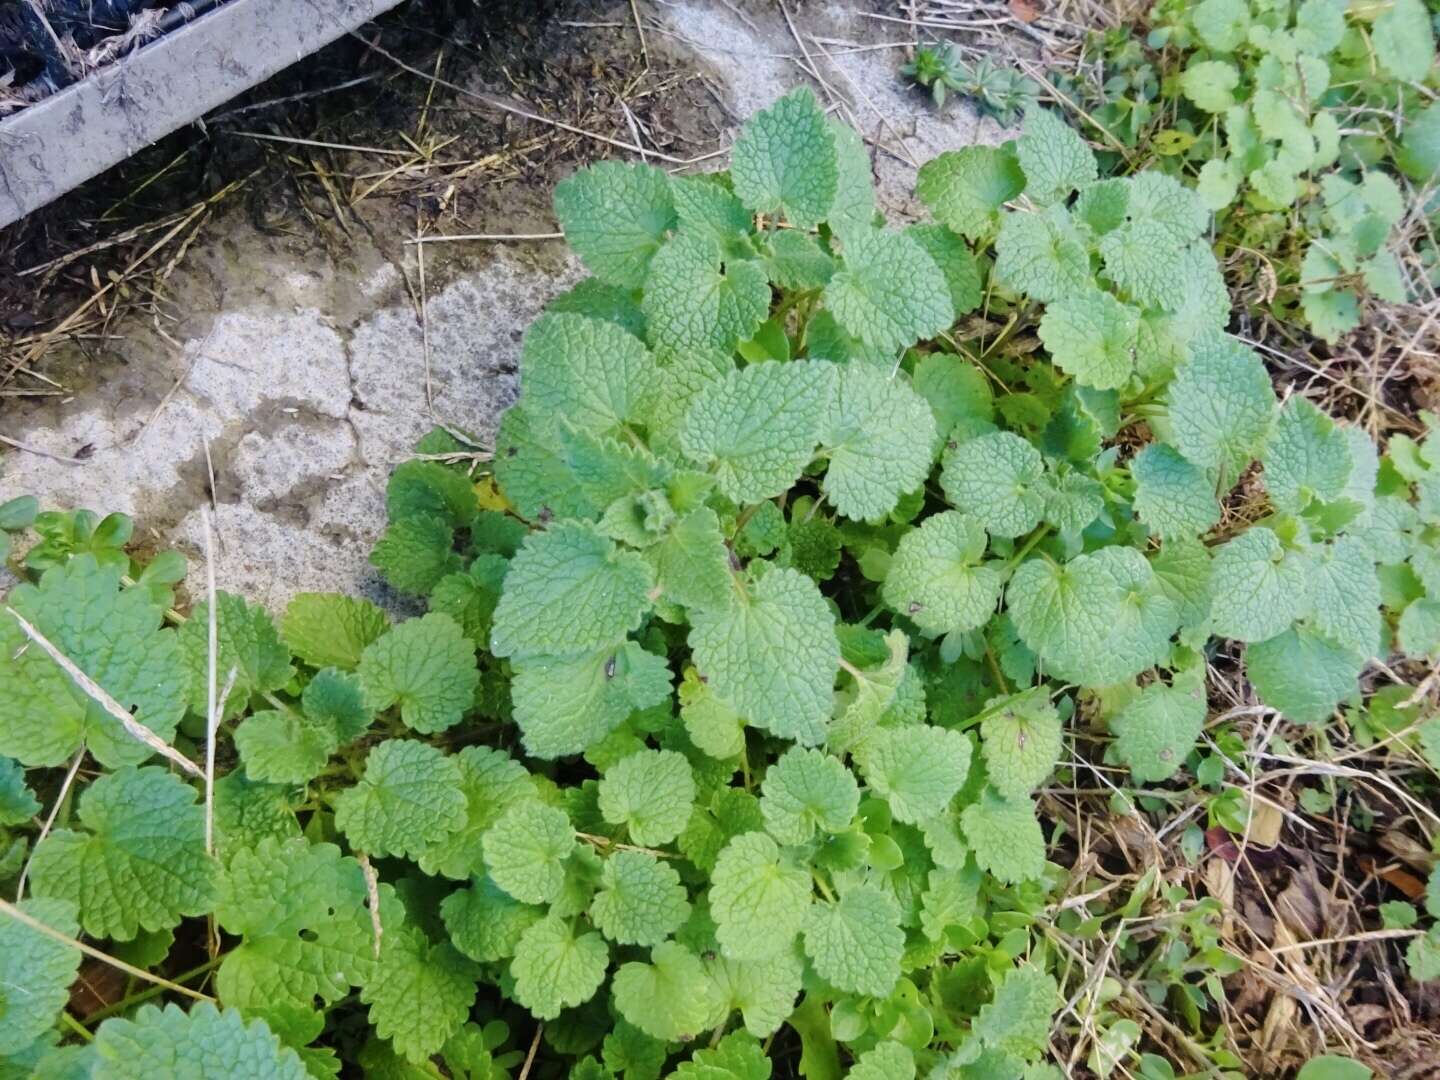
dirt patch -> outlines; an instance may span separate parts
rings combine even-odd
[[[549,193],[576,166],[603,156],[645,157],[673,168],[717,168],[742,118],[804,81],[869,139],[882,206],[897,218],[912,216],[914,168],[941,150],[1003,135],[957,103],[939,115],[897,79],[904,38],[854,4],[778,7],[684,2],[520,5],[459,18],[437,4],[405,8],[317,57],[311,70],[281,76],[210,118],[203,132],[184,132],[0,236],[0,257],[19,272],[0,291],[0,324],[6,327],[0,433],[29,447],[0,459],[0,499],[30,491],[48,505],[126,511],[149,541],[199,553],[201,506],[214,504],[221,585],[276,607],[298,590],[358,590],[395,604],[366,560],[383,524],[387,472],[435,422],[485,442],[514,395],[521,335],[546,302],[582,275],[562,244],[549,240],[415,244],[416,238],[458,234],[523,235],[555,232]]]

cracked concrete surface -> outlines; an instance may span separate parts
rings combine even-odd
[[[200,508],[214,491],[219,583],[276,609],[298,590],[328,589],[363,592],[395,605],[367,561],[384,523],[384,486],[389,471],[437,419],[486,441],[516,392],[516,366],[523,332],[549,299],[579,278],[581,268],[555,243],[487,247],[446,268],[435,248],[423,330],[415,301],[415,248],[405,247],[398,217],[384,247],[360,238],[338,256],[321,245],[265,237],[239,219],[176,270],[170,291],[187,315],[168,337],[138,320],[119,329],[118,361],[66,382],[73,394],[9,407],[3,427],[9,436],[59,458],[82,457],[79,465],[29,452],[10,452],[0,462],[0,501],[30,491],[52,506],[124,511],[137,519],[137,538],[197,555],[200,547]],[[915,167],[943,150],[1004,135],[957,103],[939,115],[897,79],[902,50],[854,47],[888,40],[882,26],[837,3],[805,11],[806,47],[825,78],[829,99],[876,144],[875,171],[882,208],[895,219],[912,216]],[[778,12],[745,16],[704,0],[684,0],[651,9],[666,28],[664,47],[721,85],[731,117],[744,117],[808,78],[794,59],[800,48]],[[512,219],[467,220],[467,230],[504,233],[517,229]]]

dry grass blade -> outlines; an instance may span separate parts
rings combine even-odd
[[[79,688],[99,704],[125,728],[126,732],[194,777],[204,779],[205,773],[202,769],[139,722],[110,695],[87,675],[12,607],[6,605],[5,612],[14,618],[27,637],[38,645],[60,666]]]
[[[36,851],[48,835],[52,828],[80,766],[84,759],[86,750],[82,747],[76,754],[56,795],[50,810],[32,847],[19,877],[16,890],[16,901],[23,899],[24,891],[31,865]]]
[[[7,901],[0,900],[0,914],[6,915],[36,932],[76,949],[131,976],[197,1000],[215,1003],[215,998],[139,968],[60,932],[40,921]]]

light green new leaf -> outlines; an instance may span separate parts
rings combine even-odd
[[[483,851],[485,865],[496,884],[516,899],[529,904],[551,903],[559,896],[565,880],[565,862],[574,850],[576,843],[574,829],[563,810],[535,801],[522,801],[512,805],[483,836]]]
[[[1094,181],[1098,174],[1098,167],[1093,153],[1074,129],[1055,113],[1037,106],[1026,110],[1020,136],[1016,142],[1016,154],[1026,179],[1025,193],[1035,202],[1045,204],[1061,200],[1072,191]]]
[[[809,872],[784,858],[774,840],[760,832],[747,832],[733,838],[720,853],[711,876],[710,908],[717,925],[716,936],[724,956],[735,961],[765,960],[788,949],[801,928],[810,905],[812,887]]]
[[[377,744],[367,756],[364,776],[353,786],[345,789],[334,799],[335,825],[345,835],[354,849],[372,856],[398,855],[413,858],[466,823],[466,797],[460,789],[461,772],[454,759],[436,748],[415,740],[391,739]]]
[[[1063,748],[1063,725],[1056,709],[1045,697],[1031,694],[1018,696],[994,711],[988,706],[980,727],[982,740],[981,749],[989,782],[1000,794],[1008,798],[1019,798],[1028,795],[1048,778],[1060,760]]]
[[[648,594],[654,582],[651,568],[640,554],[620,549],[588,523],[563,520],[529,536],[512,561],[494,617],[490,649],[497,656],[521,660],[536,656],[573,657],[617,643],[637,627],[651,603]]]
[[[658,945],[678,929],[688,918],[691,908],[678,874],[673,867],[647,852],[618,851],[605,860],[599,888],[590,906],[589,915],[595,926],[610,939],[620,944],[649,946]]]
[[[621,965],[614,975],[612,987],[615,1007],[626,1020],[652,1037],[666,1042],[685,1041],[703,1032],[715,1008],[716,995],[699,957],[679,943],[671,941],[654,946],[649,963],[634,961]]]
[[[1160,589],[1176,604],[1182,629],[1200,626],[1208,619],[1211,601],[1210,591],[1211,561],[1209,551],[1203,544],[1193,540],[1174,540],[1167,543],[1149,557]]]
[[[95,1080],[133,1080],[137,1077],[170,1077],[188,1080],[230,1080],[240,1074],[265,1080],[312,1080],[298,1053],[282,1043],[262,1019],[245,1021],[239,1011],[230,1008],[220,1011],[207,1001],[194,1005],[188,1014],[172,1003],[162,1009],[144,1004],[131,1019],[112,1017],[99,1027],[93,1045],[95,1060],[88,1075]]]
[[[901,909],[891,893],[872,885],[857,885],[842,894],[837,902],[820,902],[811,906],[803,932],[805,949],[820,976],[839,990],[879,998],[889,996],[900,976],[905,935],[900,926]]]
[[[1371,42],[1381,66],[1397,80],[1422,81],[1435,63],[1436,46],[1430,13],[1422,0],[1393,0],[1373,23]]]
[[[987,785],[978,801],[966,807],[961,816],[961,826],[980,866],[1004,882],[1013,884],[1041,877],[1045,860],[1045,842],[1030,798],[1006,799]]]
[[[242,721],[234,731],[233,740],[248,776],[259,781],[286,784],[303,784],[319,774],[340,744],[333,726],[314,722],[294,711],[266,710],[254,713]]]
[[[1309,601],[1310,563],[1300,552],[1286,550],[1273,530],[1257,525],[1214,550],[1211,571],[1211,626],[1213,634],[1247,642],[1264,641],[1283,632],[1305,611]]]
[[[708,962],[708,970],[722,1007],[727,1011],[740,1009],[746,1031],[758,1038],[767,1038],[779,1029],[792,1012],[801,987],[804,964],[793,947],[765,958],[741,961],[716,956]]]
[[[1203,42],[1210,48],[1218,52],[1226,53],[1231,52],[1245,42],[1250,20],[1249,4],[1244,0],[1203,0],[1190,11],[1191,22]]]
[[[764,321],[770,306],[771,288],[760,262],[725,258],[718,244],[706,235],[681,233],[669,240],[652,261],[642,303],[652,345],[680,350],[715,349],[730,352],[738,343],[749,339]]]
[[[937,219],[973,241],[993,232],[1003,204],[1017,197],[1025,187],[1025,177],[1012,150],[1006,147],[971,146],[955,151],[947,151],[921,166],[917,179],[916,193]]]
[[[849,826],[859,807],[859,790],[853,775],[838,758],[817,750],[792,747],[768,768],[761,786],[761,808],[768,832],[780,843],[791,846],[808,842],[817,829],[827,833],[839,833]]]
[[[516,1000],[540,1019],[554,1019],[566,1008],[573,1008],[589,1000],[603,982],[609,959],[609,950],[600,934],[593,932],[576,933],[570,921],[550,916],[529,927],[521,936],[510,965]]]
[[[1260,450],[1269,434],[1275,410],[1275,396],[1269,375],[1256,354],[1228,335],[1208,334],[1190,343],[1190,358],[1180,368],[1168,391],[1169,419],[1173,429],[1175,445],[1185,457],[1203,469],[1220,469],[1229,484]]]
[[[906,228],[905,233],[917,242],[934,261],[948,284],[953,311],[956,318],[978,308],[984,295],[980,268],[965,241],[948,226],[941,224],[916,224]]]
[[[1012,212],[1004,215],[996,244],[995,275],[1012,290],[1043,302],[1053,302],[1093,286],[1089,257],[1069,214],[1061,204],[1040,212]]]
[[[1418,661],[1433,658],[1440,652],[1440,600],[1424,597],[1409,603],[1402,612],[1398,625],[1397,635],[1400,648],[1408,658]]]
[[[825,408],[830,398],[836,370],[832,364],[816,362],[763,363],[730,372],[720,384],[693,400],[679,438],[684,453],[698,464],[713,469],[720,492],[742,505],[778,496],[791,488],[814,453]]]
[[[1233,64],[1219,60],[1192,60],[1181,76],[1180,87],[1183,94],[1201,110],[1214,114],[1223,114],[1235,104],[1234,92],[1240,81],[1239,73]]]
[[[80,924],[90,936],[129,941],[141,931],[159,931],[175,926],[185,917],[208,913],[213,901],[215,863],[205,853],[204,811],[196,802],[196,790],[160,767],[126,767],[93,782],[79,799],[79,823],[86,830],[56,829],[35,848],[31,870],[34,895],[69,901],[78,906]]]
[[[913,1080],[916,1074],[914,1057],[909,1047],[895,1040],[887,1040],[860,1054],[849,1074],[850,1080]]]
[[[580,170],[555,185],[554,208],[569,245],[597,278],[624,288],[638,288],[643,282],[651,260],[677,220],[666,173],[646,164],[601,161]]]
[[[368,1019],[379,1037],[388,1039],[398,1053],[416,1065],[429,1061],[463,1025],[468,1017],[476,995],[479,968],[447,942],[432,944],[417,926],[392,927],[384,934],[375,975],[363,988],[359,999],[369,1007]]]
[[[1006,971],[989,1003],[982,1007],[973,1024],[973,1029],[985,1045],[1028,1061],[1039,1058],[1047,1047],[1052,1017],[1060,1003],[1059,988],[1054,978],[1037,965],[1026,963]]]
[[[1363,655],[1334,642],[1317,631],[1302,624],[1286,630],[1275,637],[1248,646],[1245,655],[1246,672],[1262,702],[1276,709],[1296,723],[1316,724],[1325,722],[1342,700],[1355,691],[1358,678],[1367,663]]]
[[[803,87],[791,91],[769,108],[758,112],[747,121],[733,147],[730,173],[736,195],[749,209],[768,214],[777,213],[792,224],[807,228],[815,226],[827,217],[836,201],[840,175],[836,137],[810,89]]]
[[[673,525],[666,535],[645,552],[655,569],[656,583],[665,599],[691,609],[720,608],[728,604],[731,590],[728,555],[716,513],[708,507],[702,506],[690,512]]]
[[[299,837],[287,840],[265,839],[255,849],[237,851],[219,882],[215,909],[218,922],[225,931],[243,939],[226,953],[216,978],[217,993],[226,1006],[259,1010],[277,1006],[312,1009],[318,1000],[329,1006],[374,977],[374,932],[364,875],[359,863],[332,844],[313,844]]]
[[[632,641],[574,658],[536,657],[515,663],[510,690],[516,723],[520,728],[528,755],[549,759],[582,753],[616,729],[632,712],[659,704],[668,696],[672,676],[664,658],[648,652]]]
[[[696,795],[695,780],[689,763],[684,755],[674,751],[645,749],[625,757],[609,768],[599,782],[598,803],[603,818],[609,823],[626,827],[629,836],[639,845],[652,846],[668,843],[681,833],[689,822]]]
[[[466,799],[466,823],[458,830],[450,833],[426,846],[416,860],[425,873],[461,881],[481,871],[481,843],[484,833],[512,806],[537,796],[536,784],[527,769],[504,751],[486,746],[468,746],[451,757],[461,772],[460,788]]]
[[[1207,532],[1220,520],[1220,507],[1214,491],[1214,484],[1206,473],[1167,444],[1152,443],[1141,450],[1131,462],[1131,473],[1136,482],[1135,512],[1153,534],[1165,541],[1197,537]]]
[[[941,485],[950,504],[973,518],[990,533],[999,537],[1013,538],[1027,533],[1038,525],[1044,512],[1045,497],[1040,483],[1044,474],[1044,461],[1040,453],[1030,442],[1011,432],[990,432],[959,443],[947,451],[942,464]]]
[[[38,585],[20,584],[11,591],[6,602],[161,740],[170,741],[191,695],[190,679],[174,630],[161,630],[163,611],[142,588],[120,590],[120,567],[99,565],[93,555],[81,553],[62,566],[46,570]],[[32,767],[59,766],[83,746],[105,767],[142,763],[153,751],[132,736],[25,635],[12,617],[0,615],[0,752]]]
[[[870,225],[875,217],[875,195],[872,181],[870,155],[864,141],[855,129],[832,116],[826,120],[829,128],[834,137],[837,157],[837,183],[835,197],[826,216],[833,231]]]
[[[506,498],[520,515],[530,520],[572,517],[593,518],[598,512],[575,482],[566,461],[562,458],[550,414],[539,404],[532,410],[522,401],[509,407],[501,418],[496,440],[494,463],[496,481]],[[463,569],[457,558],[451,558],[449,550],[453,537],[445,545],[442,556],[446,561],[426,586],[433,590],[445,576]],[[534,414],[543,415],[543,423]]]
[[[334,593],[300,593],[289,602],[281,626],[281,638],[294,655],[316,668],[335,667],[351,671],[358,665],[364,648],[381,636],[390,625],[386,613],[368,600]]]
[[[1206,715],[1206,704],[1203,694],[1195,690],[1158,683],[1150,683],[1110,721],[1110,728],[1116,737],[1115,750],[1119,759],[1127,765],[1137,783],[1153,783],[1168,779],[1181,767],[1202,731]]]
[[[824,305],[847,332],[871,347],[895,352],[950,328],[956,318],[949,285],[941,269],[916,239],[906,233],[879,229],[856,229],[843,235],[843,265],[832,277],[823,294]]]
[[[525,333],[520,360],[522,400],[531,423],[542,424],[536,434],[543,437],[551,433],[561,417],[576,429],[605,433],[619,427],[635,415],[641,397],[655,374],[654,362],[645,346],[634,336],[610,322],[569,313],[544,313]]]
[[[1134,359],[1140,314],[1138,310],[1121,303],[1108,293],[1093,288],[1088,292],[1060,299],[1047,307],[1038,332],[1054,363],[1081,384],[1099,389],[1118,389],[1125,385],[1134,370]]]
[[[1346,535],[1319,549],[1310,563],[1310,595],[1312,606],[1311,616],[1317,629],[1332,640],[1365,657],[1378,655],[1381,651],[1382,620],[1380,615],[1381,589],[1372,554],[1367,544],[1359,537]]]
[[[408,727],[423,734],[434,734],[456,725],[472,705],[479,680],[473,643],[465,637],[458,623],[448,615],[433,613],[398,624],[364,649],[358,670],[368,703],[377,710],[399,705],[401,718]]]
[[[867,366],[850,365],[840,369],[820,431],[820,441],[830,457],[822,487],[841,515],[858,520],[876,520],[893,511],[902,495],[918,490],[929,474],[935,437],[934,418],[929,405],[900,376]]]
[[[913,824],[933,817],[942,812],[964,783],[970,767],[971,748],[969,740],[959,732],[922,724],[878,729],[858,750],[856,755],[861,772],[870,788],[888,802],[896,820]]]
[[[770,254],[764,260],[769,280],[784,289],[797,290],[821,289],[828,283],[835,269],[835,262],[809,233],[791,229],[779,231],[768,238]]]
[[[681,720],[690,739],[703,753],[721,760],[738,757],[744,747],[744,720],[730,705],[721,699],[694,668],[688,668],[678,692]]]
[[[914,368],[913,383],[916,392],[927,400],[935,417],[936,429],[935,451],[939,451],[950,437],[960,431],[967,437],[990,429],[994,411],[994,396],[984,373],[973,363],[953,354],[934,352],[920,359]]]
[[[30,928],[7,915],[0,922],[0,1060],[22,1051],[56,1024],[57,1015],[66,1004],[82,957],[80,951]],[[80,933],[75,904],[66,900],[38,898],[21,901],[17,906],[21,912],[73,940]]]
[[[1159,221],[1145,218],[1132,220],[1100,238],[1099,246],[1103,257],[1105,276],[1129,299],[1142,307],[1173,311],[1185,306],[1191,285],[1181,258],[1186,245],[1175,241],[1172,227]]]
[[[720,698],[730,704],[747,722],[780,736],[813,746],[823,741],[841,652],[835,634],[835,617],[812,579],[792,569],[771,568],[723,611],[694,612],[689,639],[695,665]]]
[[[1029,559],[1018,568],[1007,587],[1007,607],[1022,640],[1036,653],[1052,675],[1088,686],[1104,686],[1124,680],[1166,659],[1171,635],[1179,628],[1179,606],[1168,596],[1143,556],[1134,548],[1108,547],[1058,565],[1043,559]]]
[[[1351,456],[1345,430],[1305,398],[1294,395],[1280,410],[1274,428],[1261,454],[1266,488],[1277,509],[1293,514],[1299,513],[1313,500],[1329,502],[1344,494],[1351,470]]]

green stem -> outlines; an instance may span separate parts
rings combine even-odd
[[[166,992],[166,986],[151,985],[103,1008],[87,1017],[87,1022],[93,1025]],[[191,980],[216,968],[222,963],[224,956],[213,959],[176,977],[173,981],[185,985]]]
[[[1051,527],[1047,524],[1042,524],[1029,538],[1026,542],[1007,563],[1004,570],[1006,576],[1034,549],[1037,544],[1049,534]]]
[[[77,1020],[66,1010],[62,1010],[59,1015],[64,1026],[87,1042],[93,1040],[94,1036]]]
[[[815,883],[828,902],[834,902],[834,896],[831,890],[818,871],[812,868],[812,876]]]

